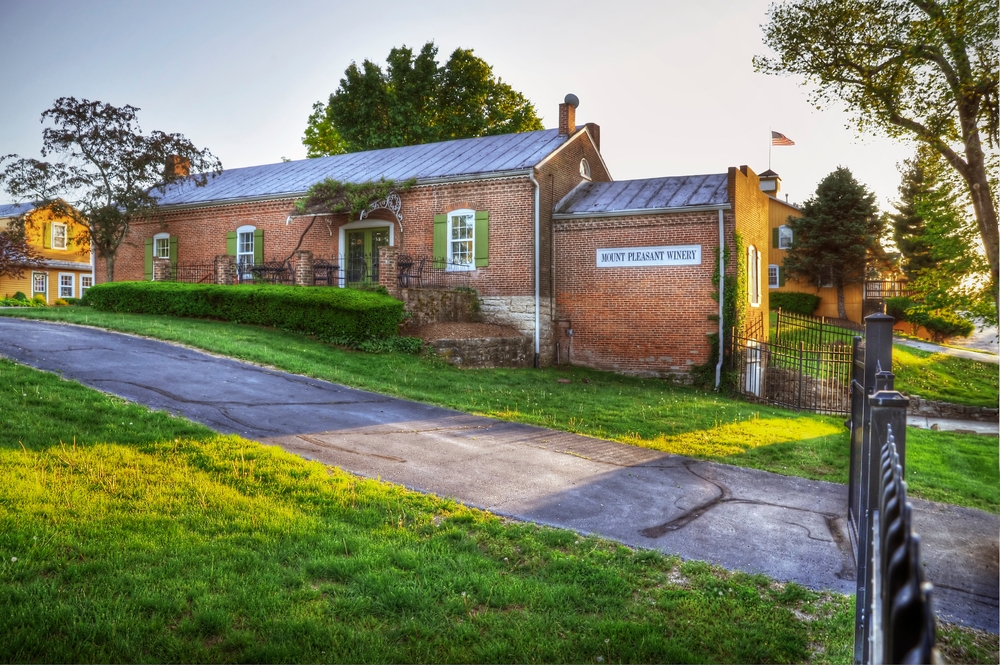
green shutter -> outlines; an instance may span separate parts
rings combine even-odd
[[[254,232],[254,264],[259,265],[263,264],[264,259],[263,243],[264,233],[263,229],[256,229]]]
[[[144,280],[153,280],[153,238],[146,238],[144,241]]]
[[[484,210],[475,212],[474,248],[475,246],[475,267],[481,267],[488,266],[489,247],[489,212]]]
[[[447,257],[447,214],[436,214],[434,217],[433,250],[434,268],[444,268]]]
[[[781,287],[785,286],[785,272],[783,267],[779,265],[778,270],[778,286]]]
[[[51,238],[51,231],[52,227],[51,223],[45,223],[43,226],[43,248],[50,249],[52,245]]]
[[[779,230],[777,227],[772,230],[772,248],[779,248]]]
[[[176,279],[177,272],[178,256],[177,248],[178,240],[177,236],[171,236],[169,239],[169,258],[171,269],[171,274],[172,278]]]
[[[231,256],[235,256],[237,252],[237,236],[236,232],[228,232],[226,235],[226,254]]]

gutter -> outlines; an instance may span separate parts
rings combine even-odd
[[[715,385],[714,390],[718,392],[721,382],[721,371],[724,355],[724,323],[723,319],[724,305],[724,270],[725,266],[724,253],[725,248],[724,227],[724,216],[723,209],[718,209],[719,229],[719,295],[718,299],[719,303],[718,318],[718,360],[715,373]]]
[[[540,345],[540,220],[540,185],[535,178],[533,169],[529,174],[529,179],[534,186],[534,312],[535,316],[534,325],[534,368],[539,369]]]

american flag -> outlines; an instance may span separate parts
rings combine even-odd
[[[794,141],[790,140],[784,135],[778,132],[771,131],[771,136],[772,146],[790,146],[795,145]]]

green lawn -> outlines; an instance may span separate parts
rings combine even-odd
[[[377,392],[440,405],[471,413],[559,429],[679,454],[819,480],[847,483],[848,437],[842,418],[818,416],[748,403],[654,379],[643,379],[578,368],[463,370],[433,358],[396,354],[368,354],[344,350],[297,335],[271,329],[216,321],[96,312],[90,308],[66,307],[14,312],[26,317],[77,322],[179,342],[205,350]],[[908,479],[911,495],[1000,513],[1000,458],[996,439],[984,436],[940,433],[910,429],[908,433]]]
[[[35,370],[0,359],[0,478],[0,662],[850,662],[853,636],[853,599],[665,556],[566,531],[518,523],[386,483],[364,479],[234,436],[220,436],[201,426],[120,400]],[[959,645],[960,661],[989,657],[996,645],[975,633],[970,647]],[[953,628],[945,629],[957,644],[971,638]]]
[[[980,362],[964,358],[958,358],[901,345],[893,345],[893,371],[896,376],[895,387],[902,392],[919,396],[926,399],[942,401],[965,405],[997,408],[1000,389],[1000,368],[995,364]]]

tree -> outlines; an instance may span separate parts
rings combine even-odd
[[[470,50],[457,48],[443,67],[436,60],[438,50],[433,42],[427,42],[416,56],[409,47],[394,48],[388,53],[386,70],[366,59],[359,68],[354,62],[347,68],[338,88],[325,104],[317,101],[309,118],[303,142],[310,157],[473,137],[537,130],[543,128],[533,106],[524,96],[493,75],[492,68]]]
[[[73,217],[88,229],[81,242],[87,242],[106,263],[107,281],[113,281],[116,254],[133,221],[154,213],[157,208],[157,196],[169,185],[187,178],[197,186],[204,186],[209,177],[221,172],[221,162],[207,149],[199,149],[182,135],[154,131],[147,135],[142,133],[137,120],[138,108],[131,106],[116,107],[102,102],[64,97],[56,100],[53,107],[43,112],[41,120],[52,124],[43,130],[42,156],[57,155],[63,159],[53,163],[10,155],[0,158],[0,181],[17,200],[36,200],[39,208],[47,208],[58,214]]]
[[[972,313],[993,321],[996,317],[990,304],[988,284],[988,266],[983,255],[977,249],[977,228],[967,214],[968,207],[955,191],[958,187],[949,178],[953,173],[940,155],[927,146],[920,146],[914,158],[904,163],[900,190],[900,200],[896,205],[898,213],[890,216],[893,224],[893,236],[902,256],[902,269],[907,276],[916,301],[924,310]]]
[[[43,266],[43,259],[38,253],[26,240],[25,223],[25,216],[21,215],[9,222],[6,228],[0,232],[0,277],[11,277],[19,279],[23,277],[26,270]]]
[[[995,182],[991,182],[989,163],[996,155],[1000,114],[998,107],[998,22],[995,2],[988,0],[801,0],[788,4],[770,6],[764,42],[778,54],[776,58],[760,56],[753,58],[756,69],[767,73],[798,74],[816,86],[811,100],[820,108],[836,100],[846,102],[860,131],[879,130],[893,137],[913,138],[937,151],[961,177],[967,189],[989,263],[994,304],[998,302],[998,220]],[[983,135],[993,150],[992,157],[984,152]]]
[[[844,298],[844,285],[864,281],[870,257],[879,252],[878,238],[885,222],[878,214],[874,195],[853,177],[849,169],[840,166],[819,183],[815,196],[806,201],[802,209],[802,218],[789,217],[787,223],[793,231],[793,242],[783,262],[785,274],[819,285],[830,283],[837,288],[838,317],[847,319]]]

